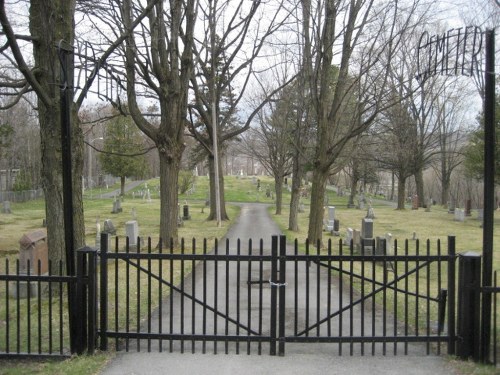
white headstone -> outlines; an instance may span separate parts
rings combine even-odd
[[[351,228],[347,228],[345,241],[344,244],[348,246],[350,245],[351,241],[353,238],[353,229]]]
[[[456,208],[454,212],[454,217],[455,221],[464,222],[465,220],[465,213],[464,209],[460,209]]]

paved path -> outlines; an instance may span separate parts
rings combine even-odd
[[[449,368],[445,359],[435,355],[425,356],[417,349],[407,356],[394,356],[389,353],[386,357],[380,354],[360,356],[356,351],[351,357],[346,349],[343,355],[339,356],[336,344],[286,344],[286,353],[285,357],[271,356],[264,349],[262,355],[258,355],[253,349],[248,356],[245,349],[240,350],[243,354],[223,354],[223,346],[220,342],[219,354],[215,355],[209,349],[205,355],[198,349],[196,354],[190,354],[190,349],[186,343],[186,353],[172,352],[158,352],[153,345],[152,352],[119,352],[116,358],[103,370],[102,375],[145,374],[262,374],[364,374],[398,375],[455,374],[453,370]],[[226,235],[230,244],[236,243],[236,239],[240,238],[243,249],[248,240],[257,241],[262,238],[266,253],[270,248],[271,237],[281,232],[267,212],[267,205],[259,204],[243,204],[241,214]],[[294,275],[292,270],[287,270],[287,280],[304,277],[300,274]],[[230,253],[235,252],[235,246],[231,245]],[[332,293],[336,292],[334,287]]]
[[[97,196],[102,199],[107,198],[113,198],[120,195],[121,189],[117,189],[110,192],[105,193],[101,194],[96,194],[96,198]],[[129,192],[128,191],[133,189],[143,183],[144,183],[144,180],[136,180],[130,182],[125,185],[125,192]]]

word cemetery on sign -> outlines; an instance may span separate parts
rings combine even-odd
[[[471,76],[478,70],[479,61],[478,57],[482,47],[482,32],[480,28],[476,26],[463,27],[451,29],[439,35],[434,35],[430,36],[428,32],[424,32],[420,38],[417,51],[417,57],[418,71],[417,80],[423,81],[431,76],[438,74],[450,76],[458,75]]]

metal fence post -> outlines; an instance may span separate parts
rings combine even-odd
[[[107,333],[107,318],[108,312],[107,308],[108,302],[107,304],[108,295],[107,297],[108,283],[108,272],[107,265],[108,261],[107,257],[108,249],[108,233],[101,233],[100,242],[100,330],[99,334],[100,338],[100,350],[105,352],[108,348]]]
[[[447,264],[448,268],[448,355],[455,355],[456,351],[456,322],[455,318],[456,306],[456,278],[455,276],[456,252],[455,248],[456,240],[455,236],[448,236],[448,260]]]
[[[87,263],[86,253],[83,251],[85,248],[77,250],[76,256],[76,281],[75,306],[76,308],[74,312],[76,318],[75,321],[75,338],[74,336],[75,350],[76,354],[80,355],[84,352],[87,341],[87,313],[86,309],[87,305],[86,301],[87,289],[86,281]]]
[[[480,357],[480,312],[481,264],[481,256],[476,253],[469,252],[459,255],[459,270],[458,293],[458,312],[457,333],[458,337],[457,348],[457,354],[460,358],[465,359],[472,357],[475,361],[479,361]]]
[[[285,311],[286,289],[286,236],[282,235],[280,236],[279,253],[280,257],[279,258],[279,331],[278,329],[279,345],[278,352],[280,356],[285,356]]]

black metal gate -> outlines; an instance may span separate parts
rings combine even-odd
[[[417,240],[412,247],[407,240],[400,251],[396,242],[390,255],[373,255],[367,245],[355,252],[352,245],[345,250],[341,242],[334,252],[331,241],[324,252],[317,245],[313,252],[307,242],[304,252],[299,252],[298,242],[287,248],[285,236],[273,236],[270,250],[264,249],[262,239],[255,247],[251,240],[246,244],[225,242],[223,248],[216,242],[213,251],[208,251],[206,240],[199,249],[194,240],[189,249],[183,241],[180,252],[173,251],[172,243],[166,251],[160,242],[155,250],[150,239],[143,249],[139,238],[134,249],[127,241],[123,252],[116,241],[114,252],[108,252],[107,236],[101,241],[100,264],[100,319],[98,333],[101,350],[107,350],[109,339],[117,349],[127,350],[213,352],[252,352],[285,355],[285,345],[288,353],[303,350],[303,343],[333,345],[332,352],[364,355],[377,352],[400,354],[441,352],[443,343],[448,353],[453,353],[455,334],[455,268],[454,237],[449,237],[447,254],[442,254],[440,243],[432,250],[428,240],[423,252]]]

